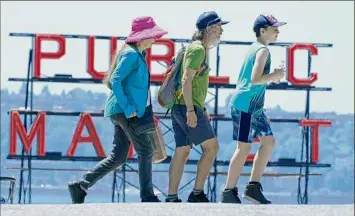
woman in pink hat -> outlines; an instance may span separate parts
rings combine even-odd
[[[105,105],[104,116],[109,117],[114,126],[114,130],[113,147],[111,153],[94,167],[92,171],[87,172],[79,181],[70,182],[68,186],[73,203],[83,203],[88,190],[97,181],[116,168],[126,162],[130,144],[132,142],[138,155],[140,191],[141,202],[160,202],[158,198],[153,192],[152,175],[152,163],[153,147],[151,142],[153,134],[152,133],[155,129],[150,93],[150,76],[145,58],[145,50],[151,47],[155,40],[160,38],[168,32],[157,26],[152,17],[140,17],[133,20],[131,33],[127,37],[123,46],[117,53],[105,78],[104,82],[111,91]]]

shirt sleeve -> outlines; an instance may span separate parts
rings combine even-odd
[[[204,48],[199,46],[193,46],[195,47],[191,47],[185,52],[187,52],[186,55],[185,63],[184,67],[190,69],[195,70],[199,70],[202,64],[203,59],[204,61],[205,52]]]
[[[133,71],[134,71],[136,66],[137,66],[137,62],[138,54],[134,52],[123,52],[121,57],[119,59],[116,67],[114,70],[110,80],[111,82],[112,90],[117,99],[117,100],[119,104],[123,110],[126,117],[127,118],[132,115],[136,108],[131,105],[128,100],[123,90],[122,83],[123,80]]]

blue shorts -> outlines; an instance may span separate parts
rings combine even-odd
[[[233,124],[233,140],[239,141],[247,143],[253,143],[253,139],[258,137],[267,136],[273,135],[270,125],[266,116],[263,112],[256,114],[252,114],[248,113],[238,110],[233,107],[232,106],[231,113]]]
[[[197,124],[195,128],[192,128],[187,125],[187,118],[186,114],[187,110],[186,105],[175,104],[171,110],[172,123],[176,145],[176,148],[186,146],[192,146],[192,144],[197,145],[201,144],[207,140],[213,138],[215,138],[215,134],[210,122],[202,109],[194,105],[195,112],[197,116]]]

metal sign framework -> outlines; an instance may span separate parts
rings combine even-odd
[[[9,112],[17,111],[24,116],[24,126],[27,131],[28,125],[32,124],[34,115],[38,114],[39,110],[33,110],[33,86],[35,82],[79,83],[90,84],[99,84],[103,82],[98,79],[85,78],[51,77],[42,78],[34,77],[33,69],[34,39],[37,34],[33,33],[9,33],[13,37],[30,37],[32,40],[32,46],[29,51],[28,69],[26,78],[22,77],[9,78],[9,81],[22,82],[26,82],[26,89],[25,110],[12,110]],[[294,158],[281,158],[277,161],[268,163],[268,166],[287,167],[300,167],[298,187],[298,202],[308,204],[308,178],[312,175],[318,175],[309,173],[309,167],[330,167],[330,164],[314,163],[310,161],[310,127],[303,127],[303,131],[302,136],[303,140],[301,146],[301,161],[297,162]],[[77,156],[71,157],[62,156],[61,153],[51,153],[44,156],[32,155],[32,151],[27,155],[23,149],[21,155],[8,155],[7,159],[21,160],[19,186],[18,203],[26,203],[26,193],[28,196],[28,202],[31,203],[31,187],[32,169],[31,160],[56,160],[61,161],[65,160],[76,161],[99,161],[104,158],[98,157]],[[117,202],[119,202],[120,193],[122,193],[122,201],[125,202],[125,192],[126,184],[139,189],[139,187],[131,183],[126,180],[126,172],[138,172],[129,164],[138,162],[136,158],[131,158],[118,170],[114,171],[113,175],[112,190],[112,202],[115,202],[115,192],[117,195]],[[267,87],[268,90],[297,91],[306,91],[306,102],[304,115],[305,119],[310,119],[310,91],[331,91],[331,88],[326,87],[304,86],[291,85],[287,83],[272,84]],[[234,84],[220,82],[216,83],[211,82],[210,89],[214,89],[214,93],[208,92],[214,96],[214,109],[212,114],[213,118],[212,122],[215,133],[218,137],[218,121],[228,121],[232,120],[218,114],[218,105],[219,89],[223,88],[232,89],[236,87]],[[223,174],[217,170],[219,166],[228,166],[230,161],[216,159],[213,166],[213,170],[209,176],[207,181],[208,195],[212,202],[216,202],[216,184],[218,175]],[[216,77],[219,77],[220,63],[220,46],[233,45],[249,45],[253,42],[231,41],[221,41],[216,50]],[[81,112],[68,112],[44,111],[47,115],[68,116],[79,116]],[[161,113],[155,113],[155,115],[166,129],[165,135],[173,129],[164,123],[164,119],[169,119],[171,116],[165,116]],[[284,123],[299,123],[300,119],[271,119],[271,122]],[[60,35],[65,38],[88,39],[90,35]],[[287,49],[294,43],[273,43],[269,46],[279,46]],[[332,44],[317,43],[313,43],[316,47],[323,48],[327,48],[332,47]],[[191,40],[185,39],[169,39],[176,43],[191,43]],[[28,195],[26,191],[23,174],[28,171]],[[308,51],[308,75],[310,75],[311,61],[311,56]],[[304,190],[303,196],[301,193],[301,177],[305,177]],[[108,40],[113,37],[107,36],[94,36],[95,39],[101,39]],[[196,165],[198,160],[188,160],[186,165]],[[160,86],[161,80],[153,80],[151,85]],[[94,117],[98,117],[103,116],[103,113],[88,113]],[[180,191],[190,184],[195,179],[193,179],[181,187]],[[162,164],[170,163],[171,157],[169,156]],[[118,189],[118,183],[117,178],[121,179],[121,185]],[[288,174],[275,174],[272,176],[282,176]],[[253,163],[249,161],[244,165],[249,166]],[[156,186],[155,186],[162,194],[167,195]],[[124,37],[117,37],[118,40],[124,40]],[[27,159],[27,165],[25,168],[25,159]],[[167,148],[170,148],[166,142]],[[20,199],[23,194],[23,200]],[[207,102],[212,103],[212,100]],[[210,181],[213,177],[213,182]]]

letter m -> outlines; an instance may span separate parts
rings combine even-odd
[[[25,152],[28,153],[30,152],[35,136],[37,135],[37,141],[38,145],[37,148],[38,156],[45,156],[45,120],[46,112],[40,112],[38,113],[34,122],[31,126],[29,133],[28,134],[26,130],[20,119],[20,115],[18,111],[11,111],[10,114],[10,155],[16,155],[17,151],[17,134],[18,134],[22,142]]]

